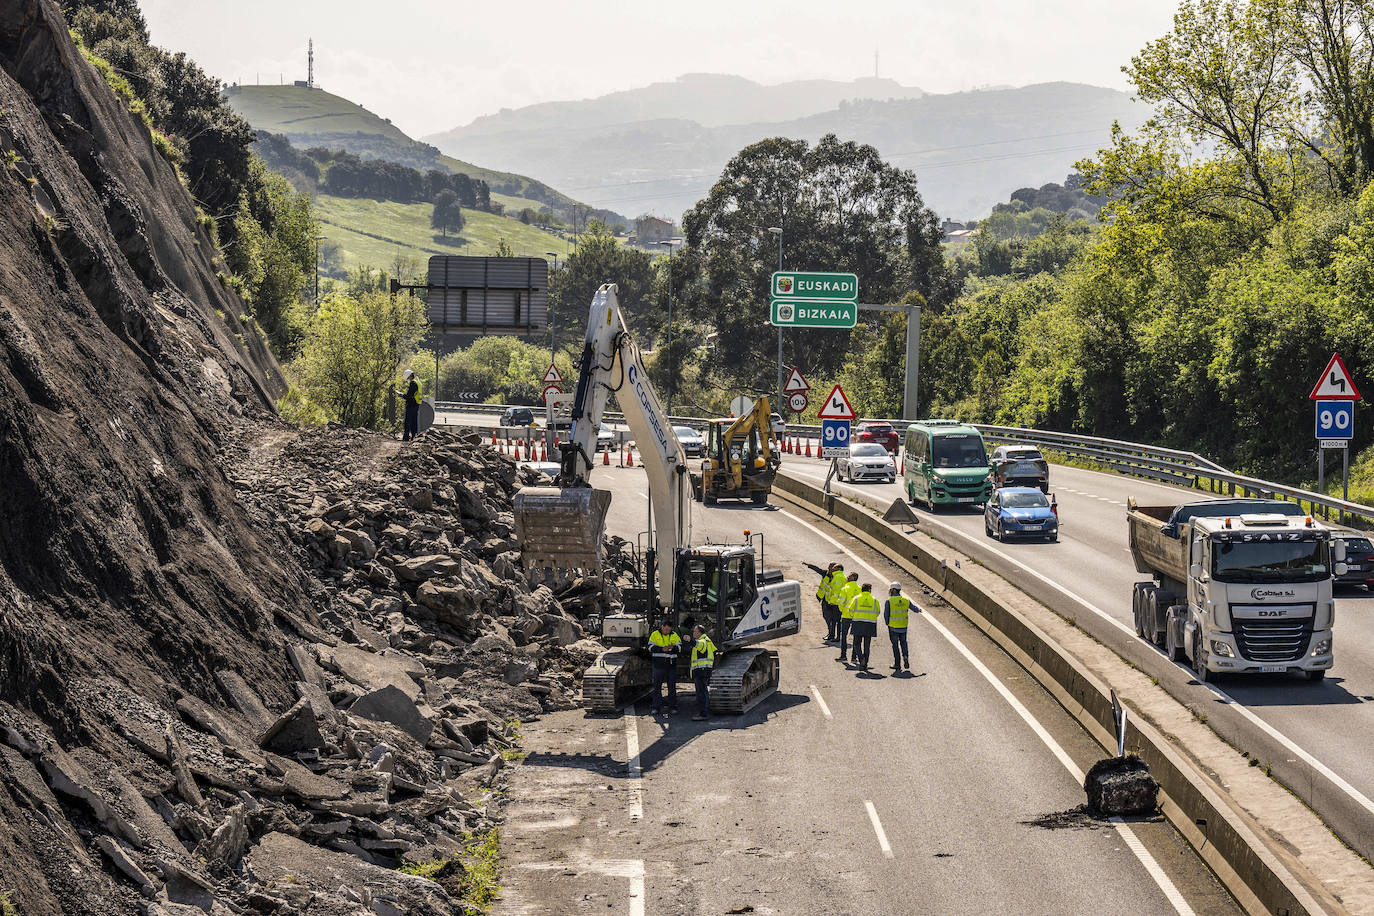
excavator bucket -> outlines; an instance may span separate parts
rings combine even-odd
[[[513,501],[516,535],[520,543],[523,563],[527,570],[544,568],[600,570],[602,558],[602,537],[611,500],[611,492],[587,487],[528,487],[517,491]]]

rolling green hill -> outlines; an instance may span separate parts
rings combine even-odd
[[[587,206],[528,176],[486,168],[442,154],[436,147],[414,140],[386,119],[346,99],[322,90],[295,86],[235,86],[225,91],[230,106],[256,130],[285,135],[293,146],[303,150],[314,147],[345,150],[361,157],[387,160],[420,170],[437,169],[466,174],[471,178],[486,181],[494,195],[503,195],[502,203],[513,209],[546,207],[566,219],[573,206]],[[612,223],[626,223],[620,214],[604,211],[594,214]]]
[[[544,256],[551,251],[565,257],[570,248],[567,240],[512,219],[474,210],[463,210],[466,224],[460,233],[445,238],[429,227],[433,206],[320,195],[316,200],[317,213],[323,224],[322,231],[327,240],[338,246],[338,261],[330,266],[334,272],[353,269],[359,266],[386,267],[392,264],[398,253],[423,265],[434,254],[486,256],[495,255],[500,241],[504,239],[517,256]]]

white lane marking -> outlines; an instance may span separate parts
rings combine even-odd
[[[893,859],[894,855],[873,803],[869,800],[865,800],[864,804],[870,820],[877,837],[880,849],[885,857]]]
[[[1002,697],[1032,730],[1066,769],[1077,784],[1082,784],[1085,775],[1037,719],[983,663],[946,627],[926,608],[917,618],[923,619],[940,633]],[[1180,916],[1193,916],[1193,912],[1170,879],[1137,840],[1134,844],[1127,840],[1129,847]],[[882,575],[871,565],[833,538],[789,512],[783,511],[783,515],[806,527],[863,566],[876,578],[882,580]],[[870,805],[870,815],[878,831],[882,830]]]
[[[1351,799],[1369,813],[1374,815],[1374,801],[1358,790],[1294,741],[1268,723],[1246,706],[1215,686],[1209,684],[1205,686],[1249,721],[1328,779]],[[1133,628],[1118,620],[1083,597],[1036,571],[1015,558],[974,536],[932,519],[944,530],[977,544],[1075,601],[1134,639],[1138,639]],[[802,524],[807,525],[804,521],[783,512]],[[822,537],[827,537],[815,528],[810,528]]]
[[[645,898],[646,894],[646,885],[642,861],[639,873],[630,877],[629,906],[629,916],[644,916],[646,904]]]
[[[623,860],[609,859],[587,861],[575,860],[567,860],[544,863],[521,863],[515,867],[533,870],[554,871],[565,871],[571,867],[586,871],[594,871],[609,877],[628,878],[630,883],[629,896],[629,916],[645,916],[645,866],[643,860]]]
[[[1144,846],[1131,828],[1119,817],[1109,818],[1123,839],[1164,892],[1166,896],[1179,914],[1193,914],[1194,912],[1182,895],[1164,873],[1156,860]]]
[[[810,688],[815,698],[824,717],[828,719],[832,718],[832,714],[820,693],[816,685],[810,685]]]
[[[631,798],[629,806],[629,815],[631,820],[637,822],[643,819],[642,771],[636,717],[632,706],[627,706],[623,712],[626,733],[627,755],[627,772],[631,781]]]

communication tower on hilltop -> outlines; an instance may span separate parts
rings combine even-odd
[[[314,57],[313,52],[313,37],[308,44],[308,69],[307,88],[314,89],[313,66]]]

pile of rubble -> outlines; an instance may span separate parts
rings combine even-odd
[[[96,886],[61,893],[73,912],[438,914],[465,913],[463,855],[471,837],[500,823],[496,804],[507,761],[517,755],[517,719],[576,704],[580,674],[602,649],[560,601],[599,613],[608,599],[595,580],[561,578],[531,585],[520,566],[509,503],[525,472],[475,439],[440,432],[413,446],[364,432],[332,428],[303,432],[270,422],[253,433],[247,420],[220,462],[251,516],[286,536],[318,613],[312,620],[284,618],[296,632],[283,646],[294,680],[295,701],[270,705],[246,679],[226,667],[214,673],[219,696],[208,701],[182,690],[168,709],[112,676],[81,678],[67,687],[90,729],[122,739],[120,748],[64,750],[35,719],[0,715],[0,780],[27,792],[26,808],[53,821],[54,849],[78,872],[105,867],[121,877],[94,899]],[[443,862],[430,880],[400,869]]]

